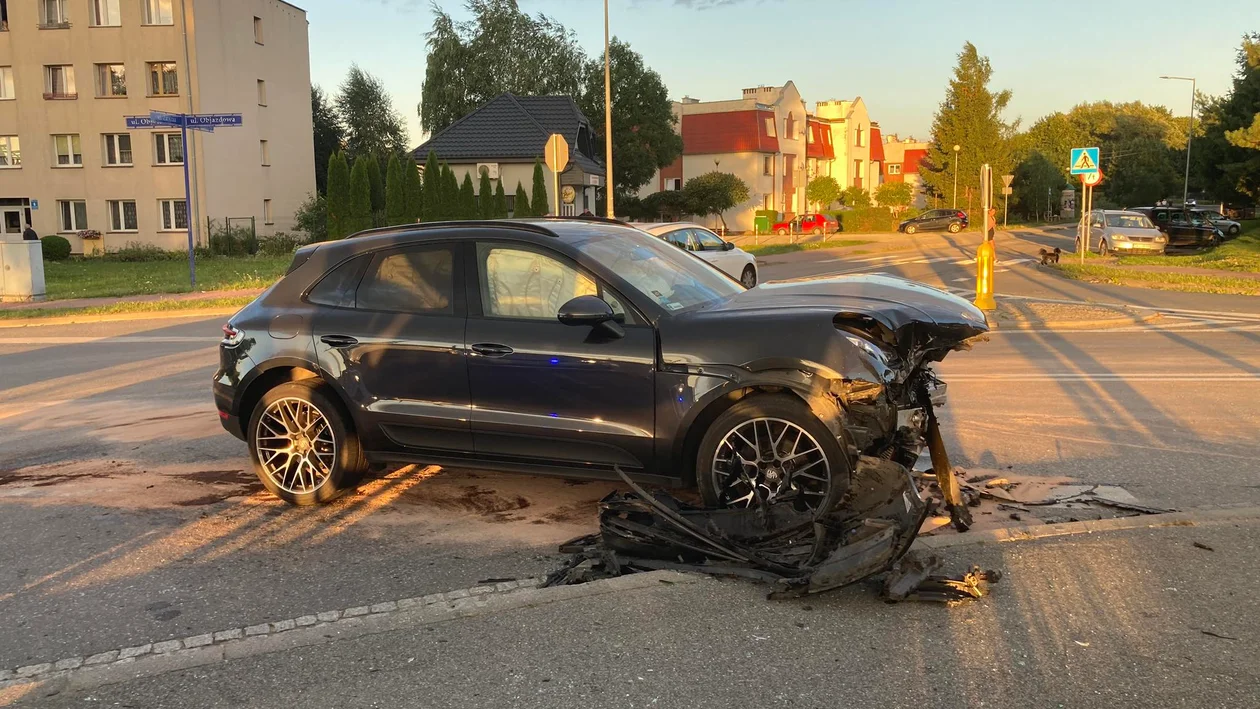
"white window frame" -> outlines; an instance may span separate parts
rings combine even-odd
[[[67,0],[40,0],[39,4],[40,20],[41,27],[46,26],[54,26],[68,24],[67,4]],[[54,3],[58,6],[58,17],[54,18],[48,16],[47,8],[50,1]]]
[[[902,175],[902,164],[898,163],[890,163],[886,166],[888,175]]]
[[[90,26],[95,27],[116,27],[121,26],[121,13],[120,6],[121,0],[91,0]],[[103,9],[107,13],[114,16],[111,18],[105,18],[105,20],[111,19],[114,21],[102,21],[102,13]]]
[[[124,63],[99,63],[95,65],[96,71],[96,97],[101,98],[126,98],[128,89],[126,78],[126,68]],[[123,81],[123,93],[117,93],[113,91],[113,87],[111,67],[120,67]]]
[[[53,153],[55,160],[53,167],[60,169],[83,168],[83,158],[80,134],[53,134],[54,149]],[[65,139],[68,152],[64,154],[68,161],[62,164],[60,160],[63,154],[60,150],[60,139]],[[78,144],[76,152],[76,143]]]
[[[267,106],[267,92],[265,79],[257,79],[257,95],[258,105],[265,107]]]
[[[259,143],[260,145],[260,155],[261,165],[267,167],[271,165],[269,145],[269,141],[265,139],[260,139]]]
[[[272,209],[272,200],[268,198],[263,200],[263,221],[264,225],[274,225]]]
[[[158,231],[165,232],[180,232],[187,231],[187,221],[189,217],[186,202],[183,198],[166,199],[158,200]],[[178,226],[176,209],[175,208],[177,204],[185,204],[185,216],[186,224],[182,227]]]
[[[103,167],[134,167],[134,141],[130,133],[115,133],[113,134],[103,134]],[[123,149],[120,143],[122,138],[127,138],[129,147],[125,150],[129,155],[129,159],[123,162]],[[112,146],[116,161],[110,162],[110,150]]]
[[[254,40],[257,45],[264,45],[263,24],[262,18],[255,16],[253,18],[253,24]]]
[[[16,100],[15,90],[14,77],[12,66],[0,66],[0,101]]]
[[[77,88],[74,69],[74,65],[45,65],[45,98],[77,98]],[[59,70],[61,74],[61,80],[63,91],[54,91],[56,82],[53,78]]]
[[[74,233],[88,228],[86,200],[57,200],[57,207],[59,226],[59,233]],[[76,205],[82,205],[82,213],[77,209]],[[65,210],[69,204],[69,213]],[[70,221],[67,225],[67,215]]]
[[[21,149],[19,136],[15,135],[0,135],[0,154],[4,159],[4,164],[0,164],[0,169],[21,169]],[[15,152],[17,156],[15,161],[13,157]]]
[[[135,200],[107,200],[107,210],[109,221],[109,233],[133,233],[138,231],[138,210]],[[127,203],[132,206],[131,212],[134,222],[133,226],[128,228],[125,221],[126,213],[124,207]]]
[[[173,0],[143,0],[143,25],[174,25],[174,19]],[[165,5],[165,9],[169,16],[163,18],[162,11],[162,5]]]
[[[156,62],[146,62],[146,92],[149,97],[179,96],[179,86],[178,63],[173,61],[158,61]],[[161,68],[170,65],[174,76],[174,91],[166,92],[165,71]],[[154,91],[154,74],[156,70],[158,81],[158,90]]]
[[[185,154],[181,133],[176,132],[172,133],[163,132],[153,133],[153,164],[156,166],[181,166],[184,164]],[[177,162],[171,160],[171,151],[170,146],[172,140],[181,140],[180,160]],[[162,146],[159,151],[159,144]]]

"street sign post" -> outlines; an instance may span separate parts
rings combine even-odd
[[[1070,155],[1070,173],[1073,175],[1082,175],[1097,172],[1099,168],[1099,148],[1095,147],[1087,147],[1083,148],[1072,148]]]
[[[552,134],[546,143],[544,157],[547,166],[553,173],[553,191],[555,208],[554,215],[560,217],[560,204],[559,175],[567,166],[569,158],[569,146],[562,134]]]
[[[1008,221],[1008,212],[1009,196],[1012,192],[1011,184],[1012,184],[1014,177],[1013,175],[1003,175],[1002,178],[1004,186],[1001,193],[1004,197],[1004,222],[1003,220],[1004,231],[1007,227]]]
[[[181,131],[181,146],[184,153],[183,167],[185,191],[185,203],[190,284],[195,287],[196,281],[196,274],[194,252],[193,222],[191,210],[191,196],[189,166],[188,133],[189,129],[211,132],[217,127],[238,127],[243,125],[242,114],[190,114],[172,113],[153,110],[146,116],[125,116],[127,129],[149,129],[178,127]]]
[[[1081,221],[1078,230],[1077,248],[1080,262],[1084,264],[1086,251],[1090,248],[1091,238],[1091,228],[1090,217],[1093,201],[1093,187],[1101,181],[1102,175],[1099,165],[1099,149],[1095,147],[1071,149],[1069,166],[1071,175],[1080,175],[1082,183]]]

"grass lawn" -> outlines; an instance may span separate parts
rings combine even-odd
[[[1260,295],[1260,279],[1232,277],[1223,272],[1221,276],[1210,275],[1184,274],[1133,270],[1121,267],[1087,263],[1083,266],[1074,259],[1068,259],[1066,253],[1057,268],[1062,275],[1078,280],[1187,292],[1252,295]]]
[[[48,300],[190,292],[188,266],[185,260],[137,262],[116,262],[97,259],[75,259],[59,262],[44,262]],[[267,287],[283,275],[292,258],[286,257],[210,257],[197,260],[197,291],[225,290]]]
[[[86,315],[90,316],[122,313],[240,308],[254,300],[251,295],[226,298],[209,298],[190,300],[166,300],[135,302],[123,302],[110,305],[81,308],[40,308],[0,310],[0,320],[8,320]]]
[[[873,243],[869,240],[849,239],[830,239],[825,242],[808,242],[791,244],[743,245],[739,247],[749,253],[759,256],[764,256],[803,251],[835,248]]]
[[[1224,271],[1260,272],[1260,220],[1250,220],[1243,223],[1243,229],[1240,236],[1226,242],[1219,247],[1199,253],[1183,255],[1148,256],[1122,256],[1119,261],[1120,265],[1145,265],[1178,266],[1216,269]]]

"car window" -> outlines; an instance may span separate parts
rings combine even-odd
[[[1145,216],[1133,214],[1112,214],[1106,216],[1107,225],[1112,227],[1129,228],[1144,228],[1148,229],[1153,228],[1153,224]]]
[[[705,230],[699,229],[694,229],[690,232],[699,245],[701,251],[721,251],[725,250],[725,242],[715,235]]]
[[[354,309],[356,298],[355,292],[366,266],[371,262],[372,257],[369,253],[342,263],[322,277],[307,295],[307,301],[317,304]]]
[[[688,250],[688,230],[684,229],[677,229],[664,235],[665,240],[674,245],[685,250]]]
[[[449,246],[430,246],[378,254],[357,290],[356,307],[362,309],[442,315],[453,315],[453,249]]]
[[[535,250],[499,245],[482,243],[477,246],[483,312],[488,316],[532,319],[555,320],[562,305],[575,297],[586,295],[598,295],[597,283],[589,276],[554,258]]]
[[[644,233],[626,229],[614,235],[600,232],[593,232],[570,242],[586,256],[623,279],[634,289],[666,310],[672,312],[708,305],[741,292],[745,289],[736,281],[704,261],[680,254],[675,249]]]

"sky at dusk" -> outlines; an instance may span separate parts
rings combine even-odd
[[[687,95],[704,100],[739,98],[741,88],[794,81],[807,102],[861,96],[885,133],[926,137],[963,42],[972,41],[995,68],[991,88],[1014,91],[1006,120],[1021,119],[1024,127],[1048,113],[1088,101],[1140,101],[1169,106],[1178,116],[1188,113],[1189,83],[1159,80],[1162,73],[1197,77],[1199,90],[1216,96],[1228,90],[1242,33],[1260,30],[1260,8],[1254,0],[1217,0],[1189,5],[1158,0],[1101,0],[1091,3],[960,2],[816,0],[610,0],[612,34],[630,43],[662,77],[673,100]],[[421,135],[416,111],[425,69],[424,35],[433,23],[428,0],[294,0],[309,13],[312,81],[334,94],[352,62],[384,80],[416,143]],[[603,15],[600,0],[518,0],[523,11],[548,14],[572,29],[589,56],[602,53]],[[459,19],[467,17],[461,1],[439,0],[440,5]]]

